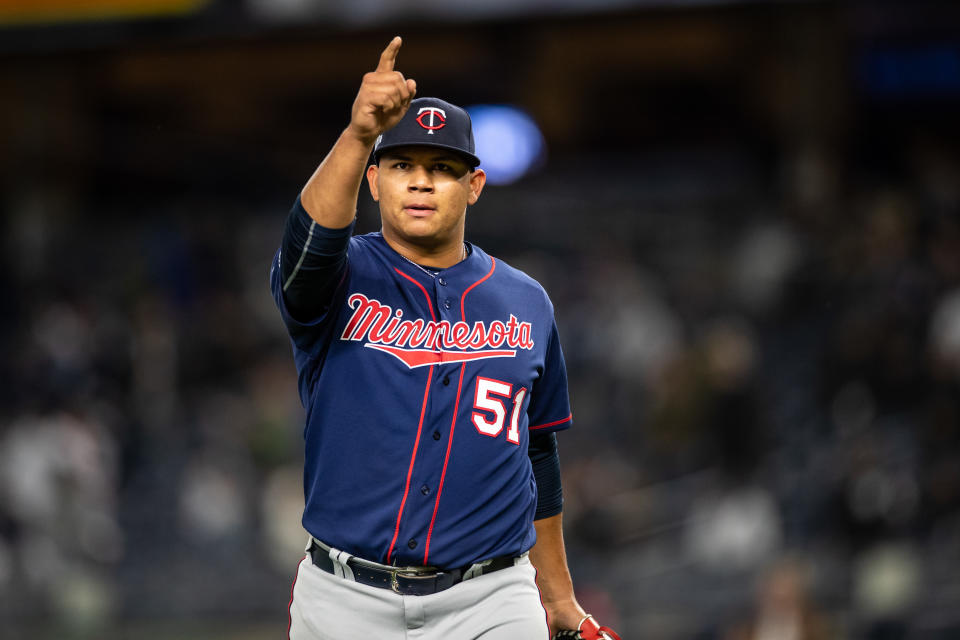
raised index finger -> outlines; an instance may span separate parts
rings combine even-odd
[[[398,52],[402,43],[400,36],[395,36],[381,54],[376,72],[392,71],[394,70],[394,66]]]

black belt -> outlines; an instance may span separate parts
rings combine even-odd
[[[402,595],[430,595],[447,589],[464,580],[464,576],[470,568],[441,570],[428,567],[418,568],[407,567],[387,568],[378,568],[356,558],[350,558],[346,563],[353,573],[353,578],[356,582],[375,587],[391,590]],[[333,561],[326,550],[313,541],[308,549],[313,564],[326,572],[337,575]],[[517,558],[506,556],[501,556],[482,564],[470,577],[476,577],[514,566]]]

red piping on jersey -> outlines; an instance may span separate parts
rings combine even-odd
[[[419,444],[432,379],[433,365],[430,365],[423,400],[417,432],[408,470],[403,497],[398,511],[394,534],[386,558],[388,565],[398,536],[401,521],[409,491],[410,484]],[[432,319],[436,322],[436,317],[433,309],[432,302],[424,286],[416,280],[399,269],[395,268],[397,273],[415,284],[424,294]]]
[[[528,429],[531,430],[546,428],[567,422],[572,419],[572,413],[566,417],[560,420],[533,426],[529,426]]]
[[[461,367],[455,404],[446,453],[430,525],[425,546],[423,565],[428,566],[429,549],[445,479],[452,447],[455,426],[458,414],[459,406],[466,363],[462,363]],[[491,267],[488,273],[465,290],[461,299],[461,318],[465,323],[465,302],[467,295],[472,289],[492,276],[496,265],[495,259],[491,258]]]
[[[422,428],[432,379],[433,365],[428,368],[428,377],[424,393],[423,402],[417,432],[408,470],[404,492],[400,507],[398,511],[394,534],[388,552],[386,561],[389,565],[390,560],[399,532],[400,524],[408,495],[415,461],[422,432]]]
[[[400,275],[407,279],[420,288],[426,298],[431,317],[434,322],[436,322],[436,316],[433,309],[431,300],[424,286],[419,282],[399,269],[395,267],[395,271]]]
[[[425,547],[423,564],[428,567],[428,561],[429,549],[433,530],[436,519],[441,496],[451,451],[454,432],[458,411],[460,398],[462,389],[462,385],[466,363],[462,363],[457,393],[446,453],[434,509],[429,528]]]
[[[466,289],[461,299],[461,319],[465,322],[465,318],[464,305],[467,294],[475,287],[490,277],[491,277],[494,272],[496,264],[494,259],[491,256],[491,269],[485,276]]]

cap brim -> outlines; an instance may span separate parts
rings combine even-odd
[[[473,170],[480,165],[480,160],[477,156],[468,153],[454,146],[435,143],[417,143],[401,142],[403,143],[388,144],[375,149],[373,156],[374,161],[378,163],[381,156],[388,150],[404,147],[427,147],[443,149],[451,152],[465,159]]]

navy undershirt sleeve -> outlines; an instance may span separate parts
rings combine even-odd
[[[324,313],[330,304],[337,285],[340,281],[347,264],[347,250],[356,220],[343,229],[330,229],[317,224],[304,209],[299,196],[288,216],[282,240],[280,258],[283,294],[290,312],[299,319],[311,318]]]
[[[528,451],[537,485],[538,495],[537,505],[534,519],[541,519],[557,515],[562,512],[562,488],[558,449],[556,436],[554,432],[530,436]]]

